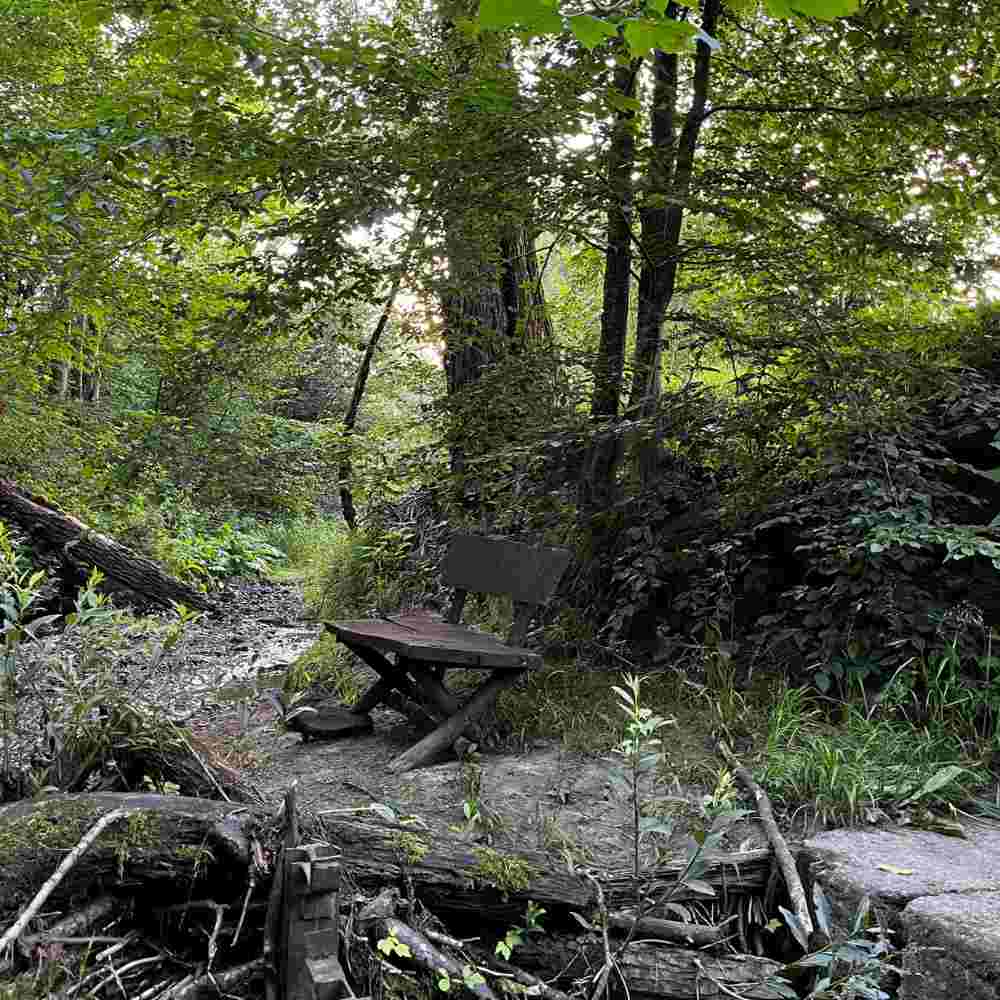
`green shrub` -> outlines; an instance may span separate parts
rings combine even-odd
[[[182,579],[207,586],[229,577],[259,575],[266,573],[274,562],[281,558],[281,552],[257,535],[243,530],[225,521],[217,530],[201,530],[190,525],[184,525],[173,535],[161,531],[154,547],[154,553],[170,572]]]

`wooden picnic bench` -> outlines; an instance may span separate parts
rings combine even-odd
[[[354,715],[366,715],[376,706],[399,697],[416,704],[436,723],[434,730],[390,763],[389,770],[397,774],[420,766],[456,741],[466,727],[488,711],[502,690],[514,683],[524,672],[541,667],[542,655],[523,646],[530,621],[540,605],[549,599],[572,557],[567,549],[534,546],[506,539],[462,534],[452,538],[443,567],[444,580],[455,592],[444,616],[425,611],[403,613],[366,620],[326,622],[324,626],[378,674],[378,679],[351,710]],[[514,603],[513,621],[507,642],[459,623],[469,592],[511,596]],[[463,701],[444,684],[445,672],[452,668],[489,671],[489,676]]]

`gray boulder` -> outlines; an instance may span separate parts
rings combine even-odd
[[[1000,1000],[1000,829],[976,825],[963,840],[919,830],[839,830],[826,832],[806,841],[805,850],[814,877],[830,900],[835,928],[839,935],[847,935],[862,899],[869,896],[877,921],[892,932],[894,945],[902,948],[903,975],[898,996],[902,1000]]]

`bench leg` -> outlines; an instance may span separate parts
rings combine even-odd
[[[374,708],[383,703],[393,687],[389,682],[381,678],[372,684],[359,700],[350,710],[357,714],[367,714]]]
[[[405,715],[415,725],[423,729],[429,724],[434,725],[448,718],[449,713],[458,704],[453,700],[447,703],[434,696],[438,693],[432,684],[427,687],[421,682],[426,678],[420,677],[416,684],[406,674],[405,661],[395,665],[378,652],[359,645],[344,643],[348,648],[379,674],[379,678],[362,696],[358,703],[350,711],[356,714],[366,714],[380,704],[386,704]],[[437,686],[446,697],[452,697],[438,681]]]
[[[424,765],[446,747],[455,742],[470,721],[479,717],[491,706],[502,691],[516,682],[524,671],[494,671],[488,680],[481,685],[467,703],[433,731],[408,750],[393,760],[388,766],[388,771],[395,774],[402,773]]]
[[[428,701],[435,706],[440,714],[441,719],[446,719],[460,709],[461,703],[445,686],[441,680],[441,676],[433,666],[419,661],[400,659],[399,664],[400,668],[408,670],[421,694],[424,701]]]
[[[422,704],[428,700],[410,679],[403,668],[394,664],[378,652],[363,646],[349,643],[343,644],[377,673],[380,679],[363,695],[361,701],[351,710],[359,713],[364,705],[364,711],[369,711],[380,702],[372,700],[378,698],[384,701],[384,692],[388,689],[396,689],[412,701]],[[428,708],[435,707],[428,704]],[[442,711],[441,718],[445,715]]]

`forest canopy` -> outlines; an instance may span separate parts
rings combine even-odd
[[[235,0],[11,0],[3,6],[0,132],[0,378],[4,405],[0,463],[17,478],[98,521],[140,523],[150,508],[183,502],[274,517],[342,499],[348,521],[416,485],[446,482],[493,527],[580,538],[606,561],[592,586],[602,591],[645,496],[666,490],[653,517],[680,515],[711,480],[717,524],[764,517],[767,505],[836,468],[857,433],[907,429],[965,368],[993,362],[999,11],[976,0],[700,0],[575,4],[548,0],[400,1],[368,7],[324,0],[252,3]],[[620,598],[596,602],[629,632]],[[912,497],[893,494],[895,507],[912,511]]]

